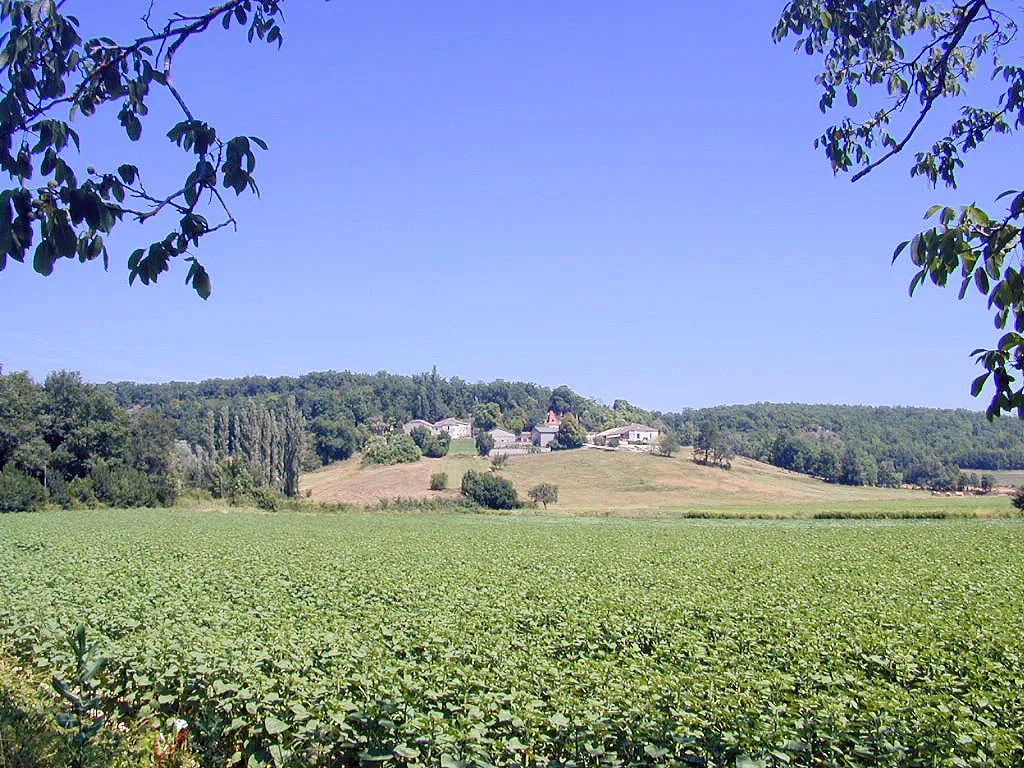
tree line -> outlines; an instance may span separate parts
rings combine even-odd
[[[550,388],[532,383],[503,381],[469,383],[457,377],[445,378],[433,371],[412,376],[327,371],[296,377],[247,377],[196,382],[87,384],[75,372],[55,372],[38,385],[25,373],[0,374],[0,466],[4,498],[75,505],[110,504],[119,506],[171,504],[182,488],[195,487],[234,501],[272,506],[277,494],[297,494],[299,473],[384,444],[414,417],[432,421],[449,416],[472,417],[478,427],[500,426],[513,431],[529,430],[554,410],[573,428],[574,437],[633,422],[648,423],[692,449],[696,461],[727,466],[734,453],[841,484],[894,485],[905,483],[944,490],[991,485],[990,470],[1024,468],[1024,424],[1010,417],[989,422],[981,412],[924,408],[762,403],[670,412],[649,411],[617,399],[610,406],[561,386]],[[425,443],[416,449],[426,455],[443,454],[448,447]]]
[[[307,423],[291,397],[273,406],[252,400],[239,400],[205,411],[195,441],[176,439],[176,421],[156,408],[136,405],[124,408],[106,387],[83,382],[79,373],[62,371],[51,374],[39,385],[25,373],[0,373],[0,511],[32,510],[47,502],[69,507],[105,505],[123,507],[172,505],[183,488],[198,488],[233,502],[273,507],[275,494],[296,495],[308,443]]]

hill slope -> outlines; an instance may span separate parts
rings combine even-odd
[[[509,467],[502,472],[525,498],[527,489],[545,481],[559,486],[559,501],[551,511],[573,512],[641,514],[647,512],[693,512],[734,508],[737,513],[757,507],[771,513],[773,507],[785,507],[791,512],[851,504],[864,506],[897,504],[913,506],[936,502],[929,494],[918,491],[839,486],[740,457],[730,471],[697,465],[686,456],[666,458],[644,454],[584,449],[513,457]],[[463,473],[470,468],[481,472],[489,468],[489,460],[464,454],[394,466],[362,466],[357,457],[302,476],[302,491],[309,490],[314,500],[368,505],[384,498],[403,497],[426,498],[437,497],[440,493],[427,490],[431,473],[447,472],[450,485],[457,489]],[[986,506],[986,502],[970,498],[956,501]],[[454,496],[456,489],[442,493]]]

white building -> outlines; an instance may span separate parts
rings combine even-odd
[[[502,448],[517,446],[517,435],[510,431],[500,428],[494,428],[488,433],[492,438],[494,442],[494,448]]]
[[[659,430],[647,425],[634,423],[625,426],[617,427],[602,431],[594,436],[593,442],[598,445],[606,445],[612,442],[651,444],[659,437]]]
[[[435,432],[443,431],[447,432],[452,439],[463,438],[472,436],[472,421],[450,417],[438,421],[433,424],[433,428]]]
[[[403,425],[403,430],[408,436],[417,427],[424,427],[432,433],[436,434],[438,430],[428,421],[421,419],[413,419]]]

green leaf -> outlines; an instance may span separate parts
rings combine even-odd
[[[268,735],[275,736],[280,734],[289,729],[290,725],[272,716],[267,716],[264,722],[264,727]]]
[[[138,175],[138,170],[136,166],[129,164],[123,164],[118,167],[117,171],[122,180],[127,184],[133,184]]]
[[[974,379],[971,386],[971,393],[972,397],[976,397],[979,395],[991,374],[992,373],[988,372]]]

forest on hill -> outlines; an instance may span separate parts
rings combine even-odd
[[[67,505],[105,503],[127,506],[173,502],[177,487],[197,487],[218,496],[272,507],[274,494],[297,494],[299,473],[348,457],[401,431],[401,425],[411,419],[472,418],[477,428],[504,427],[513,431],[527,430],[544,421],[548,410],[574,414],[589,433],[638,421],[675,434],[683,445],[692,445],[704,426],[712,424],[734,453],[835,482],[862,485],[897,485],[904,482],[944,490],[982,485],[978,472],[1024,468],[1024,422],[1008,417],[989,422],[981,412],[924,408],[755,403],[671,412],[647,411],[621,399],[607,405],[568,388],[500,380],[473,383],[437,375],[437,370],[412,376],[326,371],[295,377],[247,377],[196,382],[88,384],[75,372],[55,372],[38,384],[25,373],[0,374],[0,477],[8,497],[45,498]]]
[[[477,426],[488,429],[496,425],[518,432],[543,422],[548,409],[574,413],[586,430],[593,432],[637,421],[677,433],[683,445],[692,445],[703,423],[715,423],[738,454],[833,481],[875,485],[904,481],[928,487],[952,487],[960,470],[1024,469],[1024,422],[1006,417],[989,422],[982,412],[931,408],[757,403],[667,412],[643,410],[620,398],[610,406],[561,386],[552,388],[531,383],[503,381],[469,383],[457,377],[444,378],[435,371],[409,376],[385,373],[317,372],[298,377],[215,379],[194,383],[140,384],[125,382],[106,385],[124,407],[148,406],[175,420],[179,438],[201,445],[214,413],[243,398],[270,405],[291,395],[308,423],[311,449],[322,464],[346,458],[361,448],[371,436],[385,434],[412,419],[434,420],[450,416],[473,417]]]

